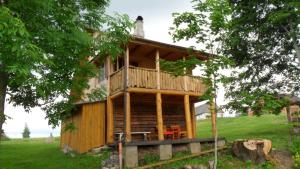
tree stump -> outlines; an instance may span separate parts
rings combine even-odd
[[[271,149],[271,141],[269,140],[264,140],[237,140],[233,143],[232,148],[233,154],[243,161],[246,161],[251,160],[253,163],[258,164],[264,163],[265,161],[269,159],[269,153]]]

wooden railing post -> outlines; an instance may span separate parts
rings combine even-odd
[[[160,65],[159,61],[160,57],[159,54],[159,50],[156,50],[156,73],[157,85],[157,89],[160,89]]]
[[[187,132],[187,136],[189,139],[193,138],[192,132],[191,117],[190,108],[189,95],[184,95],[184,101],[185,115],[185,119]]]
[[[108,56],[106,59],[106,65],[107,73],[106,71],[107,81],[107,85],[108,83],[107,88],[107,96],[109,96],[111,92],[110,84],[110,80],[111,68],[111,58]]]
[[[184,75],[184,91],[187,91],[187,79],[186,72],[186,68],[184,68],[184,73],[183,71]],[[185,61],[186,60],[184,55],[183,60]]]
[[[129,49],[127,45],[124,58],[124,89],[126,92],[129,85]]]

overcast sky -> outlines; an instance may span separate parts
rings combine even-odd
[[[178,0],[167,1],[155,0],[148,1],[146,0],[111,0],[111,4],[107,11],[109,14],[113,14],[115,12],[123,14],[128,14],[131,19],[135,20],[138,15],[141,15],[144,19],[144,26],[145,38],[162,42],[169,43],[173,43],[171,37],[168,33],[169,29],[172,25],[172,12],[178,12],[191,11],[192,7],[190,1]],[[58,136],[60,132],[60,128],[52,129],[52,127],[48,126],[48,122],[45,118],[45,113],[38,108],[33,109],[31,113],[25,113],[21,107],[13,107],[12,105],[6,104],[5,114],[11,117],[12,119],[6,121],[4,125],[4,129],[6,133],[9,137],[20,138],[22,132],[24,128],[25,123],[27,123],[31,132],[31,137],[44,137],[49,136],[51,132],[56,136]],[[195,46],[199,48],[193,41],[187,42],[183,41],[175,44],[187,47],[191,46]]]

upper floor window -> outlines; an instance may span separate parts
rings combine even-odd
[[[99,67],[99,81],[102,81],[106,79],[106,73],[105,64],[101,64]]]

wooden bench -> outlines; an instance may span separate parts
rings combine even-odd
[[[151,132],[147,132],[143,131],[145,132],[131,132],[131,135],[143,135],[144,139],[144,141],[148,141],[148,135],[152,133]],[[114,134],[118,135],[118,140],[120,141],[122,138],[124,134],[123,132],[118,132],[120,133],[116,133]]]

